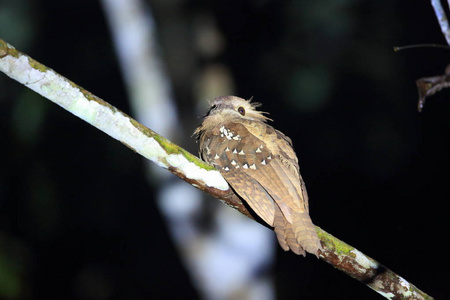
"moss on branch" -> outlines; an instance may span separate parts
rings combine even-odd
[[[153,161],[158,165],[167,169],[192,185],[206,192],[251,218],[252,216],[240,200],[233,192],[218,171],[187,151],[139,123],[113,106],[21,52],[0,39],[0,71],[50,100],[126,145],[134,151]],[[319,253],[320,258],[352,277],[364,283],[385,297],[391,299],[433,299],[415,287],[404,279],[353,247],[338,239],[316,226],[317,231],[323,246],[323,251]]]

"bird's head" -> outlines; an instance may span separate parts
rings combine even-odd
[[[211,108],[206,115],[201,125],[196,129],[195,134],[196,134],[209,129],[223,122],[242,119],[264,122],[271,119],[265,116],[266,112],[259,111],[255,109],[261,105],[259,103],[251,102],[251,99],[247,100],[234,96],[220,96],[215,98],[211,104]]]

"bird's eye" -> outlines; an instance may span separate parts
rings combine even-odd
[[[241,105],[238,109],[238,112],[243,116],[245,116],[245,110]]]

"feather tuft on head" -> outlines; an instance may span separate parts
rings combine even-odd
[[[256,102],[251,102],[252,98],[248,100],[234,96],[220,96],[215,98],[211,104],[211,108],[206,115],[201,125],[195,130],[194,134],[198,135],[201,132],[211,128],[221,123],[235,119],[245,119],[255,121],[265,122],[268,120],[273,121],[264,115],[268,112],[258,111],[256,108],[262,105]]]

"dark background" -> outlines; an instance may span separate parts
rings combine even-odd
[[[319,226],[380,262],[437,299],[446,299],[450,275],[446,241],[449,192],[448,186],[450,122],[450,93],[445,91],[429,99],[422,113],[418,113],[415,79],[442,74],[449,61],[449,50],[422,48],[394,52],[392,46],[427,43],[445,43],[429,1],[185,1],[150,1],[156,19],[165,60],[185,126],[191,133],[200,120],[194,108],[193,74],[203,65],[215,60],[229,67],[236,83],[236,95],[246,98],[253,96],[274,119],[276,127],[293,139],[309,194],[312,219]],[[153,189],[145,180],[143,159],[111,138],[5,76],[0,74],[0,278],[8,288],[0,292],[0,298],[43,298],[47,299],[92,298],[165,298],[190,299],[199,297],[177,255],[152,197]],[[5,1],[0,2],[0,37],[19,49],[127,113],[131,112],[103,12],[97,1],[71,0]],[[310,255],[303,260],[279,249],[275,271],[278,299],[382,299],[375,292]],[[197,16],[206,12],[213,16],[225,40],[225,50],[216,57],[202,58],[196,53],[190,33]],[[171,21],[182,22],[185,35],[178,37],[169,31]],[[190,59],[177,71],[177,48]],[[182,146],[196,154],[194,138],[184,140]]]

